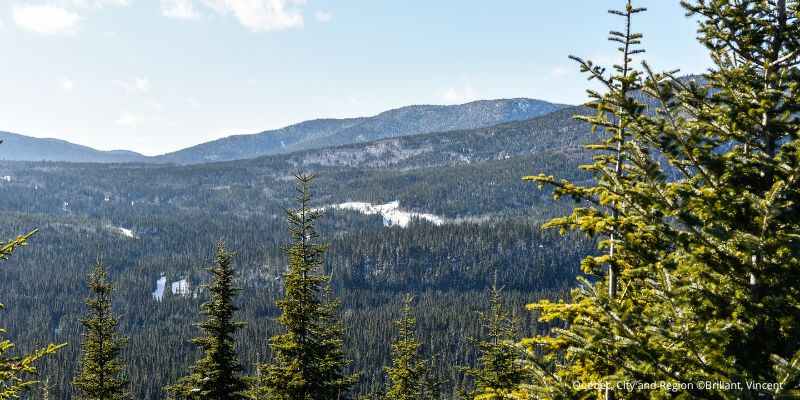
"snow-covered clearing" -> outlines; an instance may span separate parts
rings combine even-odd
[[[157,286],[156,290],[152,294],[154,299],[160,302],[163,298],[165,288],[167,279],[166,276],[162,275],[156,282],[156,286]]]
[[[174,295],[187,296],[191,294],[190,285],[187,279],[181,278],[180,280],[174,281],[170,283],[170,293]],[[156,284],[156,290],[152,294],[153,298],[157,301],[162,301],[167,285],[167,278],[165,275],[161,275],[159,279],[157,279]]]
[[[136,237],[133,232],[132,230],[120,227],[117,227],[117,228],[122,235],[127,237],[134,238]]]
[[[395,225],[406,228],[413,218],[429,221],[436,225],[440,225],[444,223],[445,219],[434,214],[405,211],[400,210],[399,201],[393,201],[388,203],[380,205],[374,205],[370,203],[362,202],[349,202],[323,207],[323,209],[334,209],[353,210],[358,211],[366,215],[380,214],[383,218],[383,223],[386,227]]]
[[[182,295],[185,296],[190,294],[188,281],[185,278],[171,283],[171,290],[172,294]]]

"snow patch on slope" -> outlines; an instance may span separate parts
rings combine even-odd
[[[186,296],[190,294],[188,281],[184,278],[177,281],[171,283],[171,290],[172,294],[181,295]]]
[[[117,228],[123,236],[134,238],[136,237],[133,232],[132,230],[120,227],[117,227]]]
[[[170,283],[169,288],[170,293],[174,295],[187,296],[191,295],[190,285],[187,279],[181,278],[181,279]],[[162,301],[164,293],[167,289],[167,284],[168,280],[165,275],[161,275],[159,279],[156,282],[156,290],[151,294],[156,301]]]
[[[154,299],[160,302],[163,298],[165,288],[167,279],[166,276],[162,275],[156,282],[156,286],[157,286],[156,290],[152,293]]]
[[[380,205],[374,205],[370,203],[362,202],[349,202],[323,207],[323,209],[334,209],[353,210],[358,211],[366,215],[380,214],[383,218],[383,222],[384,226],[394,226],[407,227],[411,220],[415,218],[429,221],[436,225],[440,225],[444,223],[445,219],[434,214],[405,211],[400,210],[399,201],[395,201]]]
[[[138,237],[134,232],[132,229],[129,229],[121,227],[110,225],[106,225],[105,227],[121,235],[122,236],[130,238],[138,238]]]

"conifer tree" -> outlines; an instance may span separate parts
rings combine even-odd
[[[481,318],[483,322],[483,332],[485,339],[478,342],[480,353],[478,360],[479,368],[465,368],[463,372],[475,378],[476,388],[472,394],[473,399],[488,400],[501,399],[512,393],[524,382],[527,375],[519,358],[519,352],[516,346],[516,332],[519,321],[514,313],[505,310],[502,301],[501,289],[495,283],[490,290],[490,309],[488,313],[481,313]]]
[[[437,375],[433,367],[436,363],[437,355],[432,346],[430,350],[431,355],[426,359],[422,354],[422,348],[425,344],[416,339],[416,319],[412,314],[413,296],[406,294],[400,319],[394,322],[398,327],[398,335],[390,345],[392,358],[390,366],[383,366],[389,380],[389,385],[386,392],[377,394],[378,398],[391,399],[441,399],[443,385],[447,384],[447,380],[441,380]]]
[[[89,287],[91,291],[91,296],[85,300],[90,309],[89,315],[80,321],[85,330],[81,358],[78,364],[78,371],[73,382],[79,391],[78,399],[95,400],[111,400],[127,398],[126,389],[130,382],[122,376],[125,368],[122,358],[123,347],[127,339],[119,336],[115,329],[119,321],[119,317],[113,314],[112,309],[114,286],[107,278],[107,269],[99,256],[89,276]]]
[[[247,378],[247,385],[248,387],[245,393],[247,399],[254,400],[267,400],[269,394],[266,387],[266,378],[262,371],[266,367],[261,362],[257,354],[255,365],[255,374]]]
[[[282,400],[318,400],[345,399],[357,377],[345,375],[344,369],[351,362],[344,357],[342,336],[343,329],[338,318],[340,302],[329,297],[329,277],[322,273],[323,262],[322,257],[328,245],[313,242],[319,235],[315,222],[321,215],[321,211],[311,209],[310,204],[312,197],[310,184],[316,176],[298,173],[294,175],[298,180],[297,195],[298,209],[286,209],[290,234],[294,241],[292,245],[284,249],[289,258],[288,270],[285,274],[285,297],[275,303],[283,311],[277,321],[286,329],[285,333],[271,337],[269,344],[273,352],[273,361],[261,368],[264,378],[264,385],[271,399]]]
[[[399,329],[398,336],[392,341],[391,346],[392,361],[390,366],[384,367],[390,382],[385,396],[385,400],[414,400],[423,398],[424,382],[428,369],[427,361],[420,353],[423,343],[416,339],[415,330],[416,319],[412,315],[412,307],[413,299],[412,295],[406,295],[404,302],[401,318],[395,322]]]
[[[41,400],[53,400],[53,396],[52,391],[54,389],[54,385],[50,384],[49,379],[44,380],[46,381],[40,383],[41,387],[42,394],[41,395]]]
[[[65,345],[50,345],[46,348],[26,355],[7,355],[15,345],[9,340],[0,340],[0,399],[11,399],[18,398],[23,390],[39,382],[30,378],[38,372],[34,364],[44,357],[53,353]],[[5,243],[0,242],[0,260],[6,260],[17,247],[26,246],[26,241],[38,231],[34,230],[28,234],[20,236]],[[4,329],[0,328],[0,334],[6,333]],[[0,310],[5,309],[4,305],[0,303]]]
[[[752,1],[702,0],[682,5],[700,20],[700,40],[710,51],[714,67],[698,79],[677,78],[674,73],[654,73],[645,62],[642,73],[617,65],[615,74],[608,76],[604,69],[578,59],[582,69],[606,87],[606,95],[593,94],[592,106],[600,113],[588,121],[613,138],[624,128],[626,140],[606,141],[590,148],[599,151],[595,164],[586,168],[596,173],[596,186],[583,187],[542,175],[526,178],[555,187],[555,196],[567,196],[590,203],[548,224],[566,229],[577,229],[599,238],[602,246],[620,250],[586,258],[582,264],[585,273],[601,276],[605,264],[618,276],[617,282],[581,279],[569,303],[540,302],[529,307],[540,312],[542,321],[566,320],[566,327],[553,329],[552,334],[523,340],[531,354],[527,360],[535,382],[517,397],[536,398],[614,398],[616,382],[663,382],[673,384],[704,381],[739,382],[741,387],[688,388],[674,392],[664,388],[645,388],[617,394],[625,398],[739,399],[796,396],[800,368],[800,294],[794,284],[800,280],[800,126],[797,116],[800,111],[800,30],[798,1]],[[782,386],[753,388],[747,382],[777,382]],[[611,35],[625,43],[640,37],[629,34]],[[635,10],[628,1],[624,15],[628,21]],[[620,174],[615,167],[622,153],[625,158]]]
[[[247,383],[241,373],[242,369],[235,346],[235,332],[245,326],[243,322],[235,321],[234,314],[239,308],[234,304],[234,296],[240,289],[233,286],[235,268],[233,264],[233,254],[225,251],[224,242],[220,241],[217,245],[216,260],[215,266],[209,269],[212,275],[212,284],[203,286],[211,292],[211,299],[202,305],[202,313],[208,317],[206,321],[196,324],[206,334],[191,341],[204,351],[205,356],[190,367],[191,373],[181,378],[177,383],[166,388],[169,392],[174,392],[179,398],[192,399],[227,400],[246,398]]]
[[[422,380],[422,394],[419,399],[429,399],[433,400],[442,398],[443,393],[443,389],[450,381],[443,379],[437,374],[436,367],[440,362],[441,354],[437,351],[432,342],[428,342],[430,356],[427,359],[427,367]]]

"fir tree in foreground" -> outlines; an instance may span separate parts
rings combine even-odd
[[[111,400],[128,398],[126,391],[129,381],[122,377],[125,367],[122,358],[123,347],[127,339],[120,337],[116,331],[119,318],[112,313],[112,306],[114,287],[107,277],[107,270],[101,258],[98,258],[89,277],[89,287],[91,291],[91,296],[85,300],[90,309],[89,315],[80,321],[85,330],[81,358],[78,363],[78,371],[73,382],[79,391],[78,399],[95,400]]]
[[[502,399],[511,394],[526,380],[527,374],[519,358],[519,352],[516,346],[516,333],[519,322],[517,316],[503,308],[501,290],[495,283],[490,290],[490,309],[488,313],[481,313],[484,334],[486,338],[478,343],[480,350],[480,355],[478,359],[478,368],[469,368],[463,369],[467,375],[474,377],[476,384],[476,389],[471,395],[474,399],[487,400]]]
[[[787,398],[800,395],[800,290],[800,145],[800,22],[798,1],[760,1],[702,0],[682,5],[700,21],[699,39],[710,51],[714,67],[699,80],[676,78],[672,73],[654,74],[645,63],[642,72],[632,69],[629,48],[641,37],[630,32],[631,15],[637,11],[629,1],[623,15],[628,29],[611,35],[620,44],[624,59],[609,76],[604,69],[578,58],[582,70],[605,87],[605,93],[590,92],[597,115],[587,120],[610,138],[590,148],[599,151],[594,164],[587,167],[597,178],[595,186],[583,187],[542,175],[525,178],[555,187],[555,195],[583,200],[588,206],[575,208],[572,214],[548,223],[566,230],[578,229],[601,240],[601,247],[618,250],[583,260],[583,271],[599,278],[609,269],[616,279],[582,279],[570,302],[531,304],[544,321],[564,320],[567,327],[523,341],[531,353],[527,359],[534,383],[525,387],[527,399],[628,398],[732,399]],[[666,387],[639,388],[621,393],[595,389],[606,382],[614,388],[617,381],[681,383],[707,381],[740,383],[741,387],[686,388],[675,392]],[[778,386],[747,387],[750,382],[773,382]]]
[[[273,362],[261,367],[263,389],[268,393],[268,398],[276,400],[326,400],[345,399],[357,377],[345,375],[344,369],[351,362],[344,357],[342,339],[343,329],[338,318],[339,301],[329,297],[329,277],[322,274],[322,255],[329,245],[312,242],[319,235],[314,221],[321,216],[321,212],[310,208],[311,194],[310,184],[316,175],[299,174],[294,174],[299,182],[297,189],[298,208],[286,210],[289,229],[294,242],[290,247],[283,249],[289,258],[288,270],[285,274],[285,297],[275,303],[283,311],[277,321],[286,329],[286,333],[271,337],[269,344],[273,352]]]
[[[15,345],[10,340],[0,340],[0,399],[9,399],[18,398],[21,392],[25,389],[38,383],[38,382],[29,378],[37,373],[35,363],[44,357],[55,352],[59,348],[65,345],[50,345],[46,348],[27,355],[7,355]],[[0,242],[0,260],[6,260],[17,247],[26,246],[26,240],[37,232],[34,230],[26,235],[20,236],[5,243]],[[6,333],[4,329],[0,328],[0,334]],[[0,304],[0,311],[4,308],[4,304]]]
[[[206,321],[196,324],[207,335],[191,340],[204,351],[205,357],[197,361],[190,369],[192,373],[180,379],[177,383],[166,388],[169,392],[174,392],[179,398],[192,399],[225,400],[246,398],[245,393],[247,386],[241,374],[242,368],[235,347],[234,335],[245,323],[234,320],[234,314],[238,309],[233,302],[235,294],[240,290],[232,285],[235,269],[233,263],[233,254],[225,251],[223,241],[217,244],[216,265],[208,270],[212,273],[212,284],[203,286],[211,292],[211,299],[202,305],[202,313],[209,317]]]
[[[447,382],[438,380],[434,374],[433,368],[435,357],[425,358],[421,353],[421,349],[425,344],[416,340],[416,319],[412,314],[413,296],[407,295],[404,300],[401,318],[395,322],[399,329],[398,336],[391,342],[391,366],[384,367],[389,380],[387,391],[384,396],[385,400],[437,399],[441,397],[441,386]]]

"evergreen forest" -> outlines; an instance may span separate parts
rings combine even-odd
[[[487,124],[488,116],[459,126],[452,114],[425,133],[414,123],[404,134],[378,133],[366,140],[345,138],[371,129],[369,124],[341,127],[317,147],[306,131],[293,149],[255,158],[189,163],[0,161],[0,233],[9,239],[0,243],[0,399],[272,399],[276,400],[581,399],[800,399],[800,51],[800,2],[793,0],[699,0],[680,2],[688,17],[698,20],[697,37],[714,66],[700,75],[656,70],[647,63],[647,38],[637,31],[639,18],[648,11],[633,0],[619,0],[608,37],[590,39],[619,53],[611,68],[579,55],[570,57],[587,82],[588,102],[574,106],[538,102],[535,116]],[[228,155],[254,150],[225,148]],[[217,143],[234,147],[242,138]],[[0,144],[0,154],[15,142]]]

